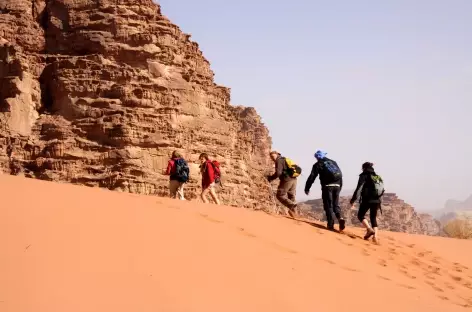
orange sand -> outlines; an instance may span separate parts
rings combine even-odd
[[[112,192],[103,190],[0,175],[2,202],[0,209],[0,312],[94,312],[219,311],[269,311],[273,312],[318,311],[413,311],[443,312],[470,311],[472,304],[472,242],[384,232],[380,247],[361,240],[361,229],[348,229],[347,235],[332,233],[307,223],[247,210]]]

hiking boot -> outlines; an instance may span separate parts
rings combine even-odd
[[[371,236],[375,234],[375,231],[371,229],[367,229],[367,231],[364,237],[364,240],[368,240]]]
[[[346,221],[344,219],[340,219],[339,222],[339,230],[342,231],[344,230],[346,226],[345,225]]]
[[[327,225],[327,229],[330,231],[335,231],[334,226],[335,225]]]

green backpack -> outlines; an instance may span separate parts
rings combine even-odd
[[[385,191],[384,186],[383,179],[378,175],[371,175],[371,179],[372,179],[374,185],[373,194],[375,196],[378,198],[381,198],[384,194]]]

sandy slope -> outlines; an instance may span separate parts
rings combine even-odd
[[[336,234],[306,223],[242,209],[198,205],[194,203],[117,193],[104,190],[38,181],[0,175],[2,202],[0,209],[0,312],[125,311],[349,311],[431,311],[470,311],[472,306],[472,252],[472,242],[448,239],[385,233],[380,247],[361,240],[359,230],[350,228],[347,235]]]

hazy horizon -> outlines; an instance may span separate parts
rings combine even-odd
[[[395,193],[420,211],[441,209],[448,198],[463,201],[471,195],[472,159],[472,40],[472,1],[466,0],[366,1],[292,1],[244,0],[229,2],[214,0],[161,0],[162,12],[197,42],[215,73],[215,82],[231,88],[232,104],[255,107],[269,129],[274,148],[299,163],[304,172],[299,179],[297,201],[320,198],[319,179],[313,186],[309,197],[302,192],[314,160],[313,155],[318,148],[327,151],[328,156],[339,163],[344,174],[344,189],[355,189],[362,162],[371,160],[385,181],[386,191]]]

